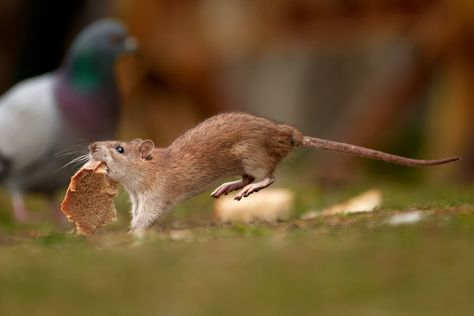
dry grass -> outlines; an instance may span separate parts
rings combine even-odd
[[[16,225],[10,219],[7,210],[0,211],[2,222],[0,237],[0,303],[2,315],[284,315],[313,315],[317,314],[348,315],[471,315],[472,309],[474,251],[474,196],[472,188],[409,188],[386,186],[383,191],[386,198],[383,208],[373,213],[323,217],[305,221],[297,219],[275,224],[229,225],[214,225],[209,220],[209,197],[203,196],[185,203],[155,232],[139,242],[124,234],[127,217],[123,212],[118,225],[106,229],[90,239],[85,239],[46,224]],[[329,204],[352,195],[362,189],[352,187],[344,190],[327,192],[314,194],[311,188],[298,188],[298,212]],[[428,216],[414,225],[391,226],[385,223],[391,215],[416,208]],[[127,206],[122,196],[118,204],[123,211]]]

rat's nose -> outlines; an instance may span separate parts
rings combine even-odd
[[[91,153],[94,153],[97,149],[97,145],[94,141],[94,143],[89,144],[88,148]]]

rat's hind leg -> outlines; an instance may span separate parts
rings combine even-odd
[[[211,196],[214,198],[218,198],[224,194],[226,195],[227,194],[231,192],[242,188],[251,183],[255,180],[253,177],[247,175],[243,175],[241,180],[234,181],[225,183],[221,185],[216,189],[212,192]]]
[[[269,176],[258,182],[252,183],[245,186],[234,198],[235,200],[239,201],[243,198],[241,197],[246,197],[250,195],[252,193],[257,192],[271,185],[274,181],[274,180],[273,176]]]
[[[236,200],[241,200],[242,198],[267,187],[274,182],[273,172],[280,161],[282,157],[277,156],[273,153],[268,151],[268,148],[258,143],[256,144],[249,144],[242,146],[237,146],[234,150],[235,155],[241,160],[242,167],[245,173],[259,181],[250,183],[244,186],[234,198]]]

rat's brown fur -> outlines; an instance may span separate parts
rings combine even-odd
[[[241,180],[223,184],[211,194],[216,198],[232,191],[242,189],[235,198],[238,200],[273,184],[273,174],[278,164],[297,146],[304,146],[344,152],[405,165],[435,165],[458,159],[450,158],[442,160],[416,160],[388,154],[357,146],[323,140],[306,136],[293,127],[244,113],[227,113],[212,117],[193,128],[177,139],[168,148],[154,148],[153,141],[137,139],[128,143],[114,141],[98,142],[90,145],[91,159],[105,161],[109,170],[108,174],[111,179],[121,182],[129,193],[132,203],[132,232],[141,233],[154,224],[160,216],[182,200],[207,190],[210,186],[220,179],[232,176],[242,176]],[[116,151],[119,146],[124,148],[123,154]]]

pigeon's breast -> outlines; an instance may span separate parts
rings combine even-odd
[[[21,82],[8,91],[0,100],[0,153],[12,161],[12,170],[22,169],[40,159],[50,151],[52,146],[56,142],[59,126],[59,117],[55,99],[53,94],[54,86],[54,75],[48,74]]]

